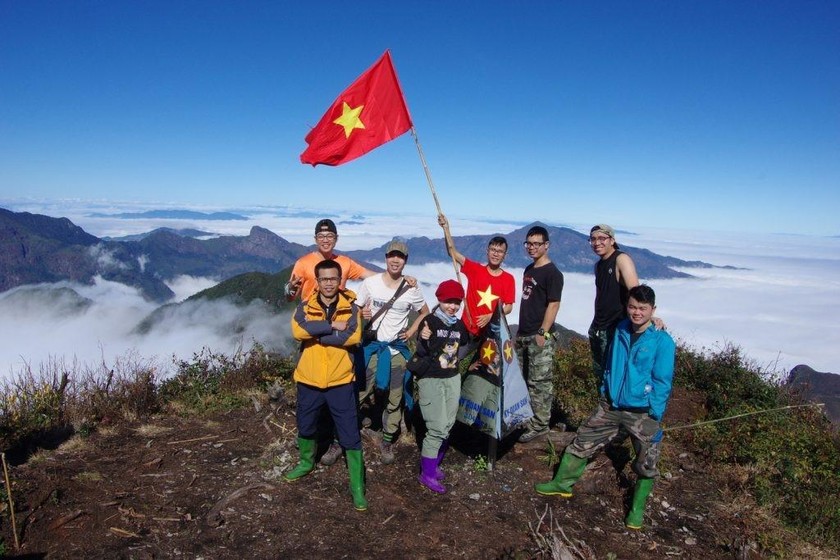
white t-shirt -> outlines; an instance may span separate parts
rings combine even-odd
[[[373,325],[377,330],[377,341],[391,341],[397,338],[399,332],[408,327],[409,314],[412,309],[419,312],[425,304],[425,300],[419,288],[415,287],[407,290],[396,300],[390,308],[378,317]],[[357,306],[364,307],[370,300],[372,316],[376,314],[393,296],[396,292],[396,288],[390,288],[384,284],[382,273],[364,279],[357,292]],[[390,348],[392,355],[396,355],[399,351]]]

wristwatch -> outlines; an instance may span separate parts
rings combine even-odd
[[[537,333],[539,335],[547,339],[548,339],[552,338],[552,334],[551,332],[547,332],[544,328],[540,328]]]

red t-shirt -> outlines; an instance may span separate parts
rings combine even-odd
[[[515,278],[509,273],[503,270],[499,276],[491,275],[486,266],[466,258],[460,270],[467,278],[466,301],[466,310],[461,317],[470,333],[474,335],[480,331],[476,323],[478,316],[493,313],[500,301],[504,304],[513,304],[515,300]]]

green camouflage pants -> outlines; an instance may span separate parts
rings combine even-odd
[[[593,372],[600,387],[604,372],[607,366],[608,350],[614,330],[601,330],[590,328],[588,333],[593,364]]]
[[[516,338],[515,347],[521,366],[523,375],[527,385],[532,408],[534,415],[530,421],[530,428],[536,431],[547,429],[549,425],[553,401],[554,389],[553,379],[554,375],[554,367],[553,360],[556,348],[556,343],[553,337],[546,339],[544,346],[540,347],[536,342],[536,336],[524,336]]]
[[[402,354],[398,354],[391,357],[390,383],[386,402],[382,402],[382,396],[377,393],[374,405],[374,414],[382,414],[383,438],[387,441],[392,441],[395,434],[399,431],[402,414],[403,390],[403,377],[406,367],[406,361]],[[376,371],[378,357],[375,353],[370,360],[366,374],[366,386],[359,396],[359,403],[363,403],[367,399],[374,395]]]
[[[608,443],[616,438],[624,439],[629,433],[636,455],[633,468],[637,475],[647,478],[653,478],[659,475],[656,467],[661,451],[662,433],[659,422],[646,413],[615,410],[611,410],[607,401],[601,401],[594,412],[578,430],[575,440],[567,447],[567,451],[578,457],[587,459],[593,456]]]

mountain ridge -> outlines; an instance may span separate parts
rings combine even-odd
[[[210,278],[219,281],[249,272],[275,273],[293,265],[297,258],[315,249],[285,239],[266,228],[254,225],[246,236],[227,235],[197,240],[194,230],[188,233],[168,228],[159,228],[134,238],[113,240],[97,238],[67,219],[0,209],[0,292],[22,285],[54,282],[65,280],[90,284],[98,277],[139,288],[146,298],[159,302],[167,301],[174,295],[165,282],[184,275]],[[597,257],[592,253],[585,235],[566,227],[545,226],[551,235],[550,255],[561,271],[591,273]],[[684,278],[692,275],[675,268],[708,267],[714,266],[700,261],[686,261],[673,257],[658,255],[646,249],[626,248],[633,257],[642,278]],[[509,232],[455,237],[459,250],[472,259],[483,261],[487,240],[494,234],[506,235],[510,243],[506,267],[525,267],[530,261],[518,245],[530,225]],[[448,262],[442,237],[434,239],[422,236],[408,239],[411,263]],[[378,248],[342,252],[373,269],[378,268],[366,263],[384,260],[384,244]]]

